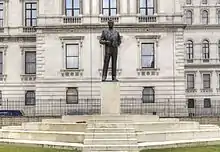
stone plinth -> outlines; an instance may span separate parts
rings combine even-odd
[[[120,83],[118,82],[102,82],[101,85],[101,114],[104,115],[112,114],[115,115],[120,115]]]

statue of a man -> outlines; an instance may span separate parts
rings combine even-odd
[[[104,45],[105,47],[105,52],[103,69],[102,76],[102,81],[106,81],[109,64],[110,59],[111,57],[112,67],[111,65],[112,71],[112,81],[119,81],[116,78],[117,59],[118,51],[118,47],[120,46],[121,42],[121,38],[119,32],[117,32],[114,28],[113,30],[114,24],[115,23],[111,20],[108,21],[108,26],[109,28],[102,31],[101,37],[100,40],[100,44]]]

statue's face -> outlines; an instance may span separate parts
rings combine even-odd
[[[112,21],[108,22],[109,29],[110,27],[111,29],[114,25],[114,22]]]

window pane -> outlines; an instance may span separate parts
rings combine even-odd
[[[109,0],[103,0],[103,8],[109,8]]]
[[[117,0],[110,0],[110,7],[113,8],[117,8]]]
[[[103,15],[104,15],[108,16],[109,14],[109,9],[103,9]]]
[[[140,9],[140,14],[142,15],[146,15],[146,9]]]
[[[67,68],[76,68],[80,67],[78,66],[79,64],[78,65],[79,60],[78,62],[78,57],[67,57],[66,61],[67,63]]]
[[[3,64],[1,62],[0,67],[0,74],[3,74]]]
[[[153,56],[142,56],[142,67],[144,68],[147,67],[145,68],[149,67],[147,68],[153,68],[154,66],[154,61]]]
[[[147,6],[150,7],[154,7],[154,0],[147,0]]]
[[[74,16],[79,16],[80,12],[80,10],[74,10]]]
[[[26,9],[31,9],[31,4],[30,3],[26,3]]]
[[[151,9],[146,10],[148,11],[148,14],[146,15],[154,15],[154,11],[155,10]]]
[[[116,11],[116,9],[111,9],[111,14],[109,15],[113,16],[117,14]]]
[[[67,49],[66,47],[67,51],[67,56],[78,56],[79,54],[79,49],[78,45],[66,45]]]
[[[36,19],[32,19],[32,26],[36,26],[37,24],[37,20]]]
[[[31,20],[30,19],[26,19],[26,26],[31,26]]]
[[[36,53],[31,52],[27,52],[26,53],[25,52],[26,56],[25,60],[26,58],[26,62],[36,62]]]
[[[4,7],[3,3],[0,3],[0,9],[3,10],[4,8]]]
[[[146,0],[140,0],[140,7],[146,7]]]
[[[80,0],[74,0],[74,8],[80,8]]]
[[[72,11],[73,10],[66,10],[66,15],[69,16],[73,16]]]
[[[154,45],[152,44],[142,44],[141,47],[142,55],[154,55]]]
[[[3,19],[3,11],[0,11],[0,19]]]
[[[31,10],[26,10],[26,18],[31,18]]]
[[[72,8],[73,4],[72,5],[72,0],[66,0],[66,8]]]
[[[36,10],[32,10],[32,18],[36,18],[37,16],[37,11]]]
[[[37,4],[36,3],[32,3],[32,9],[37,9]]]
[[[26,63],[26,73],[29,74],[35,74],[36,72],[36,64],[34,63]]]

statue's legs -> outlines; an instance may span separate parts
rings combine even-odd
[[[107,77],[109,63],[111,55],[110,52],[109,48],[106,48],[105,52],[104,61],[103,68],[102,77],[102,81],[105,81]]]
[[[111,53],[112,57],[112,79],[113,81],[117,81],[116,76],[117,64],[117,60],[118,50],[119,49],[116,48],[112,49],[112,53],[111,51],[112,55]]]

